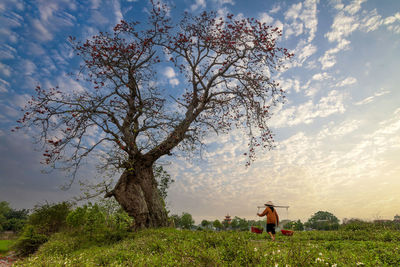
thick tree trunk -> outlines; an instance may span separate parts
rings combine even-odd
[[[135,170],[131,171],[126,170],[121,176],[113,191],[106,195],[105,197],[114,196],[117,201],[124,209],[128,214],[134,218],[135,225],[135,229],[158,227],[168,226],[167,214],[161,197],[158,191],[157,184],[153,174],[152,165],[144,167],[140,166],[135,168]]]

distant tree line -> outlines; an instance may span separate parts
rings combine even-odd
[[[286,229],[297,231],[310,230],[321,230],[326,231],[344,229],[362,229],[370,227],[400,228],[400,216],[396,215],[393,221],[387,220],[376,220],[373,222],[366,222],[359,219],[345,219],[341,225],[340,220],[333,214],[327,211],[318,211],[310,217],[304,224],[300,219],[291,221],[292,220],[282,220],[279,227]],[[248,231],[252,225],[266,229],[266,223],[265,219],[259,220],[248,220],[236,216],[229,222],[222,220],[213,220],[215,221],[202,220],[199,225],[195,225],[191,214],[184,212],[181,216],[177,215],[173,215],[170,217],[173,222],[173,224],[176,228],[198,230],[216,230],[218,231],[225,230]]]
[[[28,217],[28,214],[29,210],[25,209],[17,210],[10,207],[9,203],[5,201],[1,201],[0,204],[0,232],[6,231],[10,231],[17,232],[21,231]]]

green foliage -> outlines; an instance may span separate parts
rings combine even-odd
[[[113,242],[121,240],[126,234],[129,231],[133,221],[129,215],[119,207],[116,206],[114,200],[109,199],[95,204],[89,203],[70,212],[66,220],[70,230],[84,239],[88,241],[103,242]]]
[[[13,246],[13,248],[18,254],[22,256],[26,256],[31,254],[35,252],[39,247],[41,245],[47,241],[48,237],[44,234],[38,233],[35,227],[31,225],[27,225],[24,229],[22,234],[19,237],[16,242]]]
[[[25,209],[19,210],[12,209],[9,205],[9,203],[5,201],[1,201],[3,202],[0,202],[0,232],[5,231],[7,231],[20,232],[23,228],[26,222],[28,215],[28,210]]]
[[[211,225],[211,222],[210,222],[206,220],[202,220],[201,225],[202,227],[207,228]]]
[[[343,224],[340,226],[340,230],[345,231],[353,231],[368,230],[372,231],[387,230],[395,230],[399,231],[400,229],[400,222],[393,221],[377,222],[369,222],[358,219],[351,219],[349,220],[345,220]]]
[[[8,252],[11,248],[15,241],[13,240],[0,240],[0,255],[2,255]]]
[[[236,230],[236,229],[242,231],[248,231],[249,229],[249,222],[245,219],[243,219],[239,217],[235,216],[233,220],[232,221],[232,228]]]
[[[295,221],[291,221],[285,224],[283,227],[285,229],[297,231],[302,231],[304,230],[304,226],[302,222],[299,220]]]
[[[169,217],[173,222],[174,227],[179,228],[181,228],[181,217],[178,215],[174,214]]]
[[[98,235],[102,235],[105,231],[106,226],[105,223],[105,217],[103,212],[102,212],[97,204],[92,205],[90,202],[88,205],[84,205],[83,207],[79,207],[69,213],[66,219],[67,225],[72,228],[79,232],[85,233],[90,240],[95,239]]]
[[[62,202],[60,203],[52,204],[36,205],[33,212],[29,217],[28,222],[29,225],[33,226],[38,233],[43,234],[48,236],[59,231],[66,226],[66,219],[72,207],[72,204],[68,202]]]
[[[172,220],[175,227],[178,228],[187,229],[191,229],[194,225],[194,221],[191,214],[187,213],[188,212],[183,212],[181,216],[175,214],[170,216],[170,220]]]
[[[181,218],[181,227],[184,229],[191,229],[194,224],[194,221],[191,214],[184,212],[183,211]]]
[[[221,230],[223,227],[222,223],[218,220],[215,220],[213,223],[213,228],[214,226],[217,230]]]
[[[318,230],[337,230],[339,227],[339,219],[331,213],[326,211],[319,211],[313,215],[304,225],[306,227]]]
[[[167,171],[165,171],[162,165],[153,165],[153,170],[154,176],[158,184],[158,189],[160,194],[164,201],[165,201],[166,198],[168,193],[167,194],[168,187],[169,189],[170,184],[174,182],[170,175]]]
[[[89,203],[70,212],[66,219],[67,224],[72,231],[84,237],[90,241],[102,241],[107,240],[111,242],[121,240],[132,224],[132,220],[127,213],[120,208],[117,209],[112,202],[112,200],[101,202],[102,205]]]

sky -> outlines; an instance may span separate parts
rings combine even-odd
[[[197,14],[205,10],[215,10],[220,15],[231,13],[240,17],[253,17],[283,30],[283,36],[277,43],[295,53],[294,60],[286,64],[287,69],[274,76],[286,92],[287,104],[276,106],[269,124],[275,135],[277,147],[273,150],[259,153],[255,162],[246,168],[246,133],[236,129],[227,134],[210,134],[205,140],[207,146],[202,152],[202,157],[185,158],[175,156],[163,158],[166,169],[175,181],[169,188],[167,203],[172,214],[191,213],[195,221],[223,219],[226,214],[252,220],[256,219],[257,207],[271,200],[275,205],[290,205],[289,209],[278,210],[282,219],[305,221],[318,211],[329,211],[339,218],[382,219],[392,219],[400,210],[400,0],[307,0],[303,1],[227,0],[164,0],[171,8],[170,16],[176,18],[186,12]],[[129,21],[142,21],[146,16],[148,1],[136,0],[40,0],[34,1],[2,0],[0,6],[0,201],[8,201],[15,209],[30,208],[39,203],[64,201],[80,194],[79,182],[75,182],[67,192],[59,187],[69,182],[65,173],[55,171],[48,173],[43,169],[40,145],[34,144],[30,133],[21,131],[14,133],[10,132],[22,114],[20,110],[33,93],[36,85],[59,85],[62,89],[82,86],[67,74],[79,72],[79,62],[67,42],[68,35],[84,41],[100,31],[110,31],[122,19]],[[159,71],[159,78],[168,87],[178,91],[184,80],[177,71],[168,66]],[[78,173],[81,179],[95,180],[100,176],[90,162]]]

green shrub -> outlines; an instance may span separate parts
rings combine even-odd
[[[26,225],[23,232],[17,240],[12,249],[14,249],[17,253],[18,254],[22,256],[26,256],[31,254],[35,252],[39,247],[41,245],[47,241],[48,237],[45,235],[38,233],[32,225]]]
[[[72,204],[68,202],[62,202],[55,204],[49,204],[39,205],[35,206],[34,211],[29,217],[28,224],[33,226],[38,233],[43,234],[48,236],[59,231],[66,226],[66,218],[72,206]]]
[[[132,220],[128,215],[128,214],[120,209],[116,210],[105,209],[97,204],[87,203],[89,204],[77,208],[69,213],[66,219],[67,224],[71,230],[90,241],[101,241],[114,242],[123,239],[132,224]]]
[[[106,229],[105,216],[103,212],[102,212],[97,204],[92,205],[90,202],[88,205],[84,205],[83,207],[79,207],[69,213],[66,219],[67,225],[76,232],[83,234],[90,240],[94,240],[103,239],[101,238],[104,234]]]

